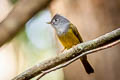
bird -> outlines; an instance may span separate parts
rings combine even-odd
[[[51,25],[54,29],[58,39],[61,43],[63,45],[64,49],[69,49],[74,46],[78,44],[83,42],[82,38],[78,31],[78,30],[75,25],[72,24],[66,17],[62,16],[59,14],[55,14],[53,18],[52,18],[50,22],[48,22],[48,24],[52,24]],[[85,69],[85,70],[88,74],[93,73],[94,73],[94,69],[92,67],[89,63],[87,59],[87,55],[84,56],[80,58],[80,59]]]

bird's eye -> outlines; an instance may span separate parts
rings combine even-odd
[[[55,18],[57,19],[55,19],[51,22],[53,22],[53,24],[58,24],[59,23],[59,19]]]
[[[57,20],[59,19],[55,19],[55,22],[59,21]]]
[[[60,20],[58,19],[54,19],[54,22],[58,22]]]

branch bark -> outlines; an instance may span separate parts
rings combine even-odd
[[[3,20],[0,24],[0,46],[1,46],[5,43],[13,38],[16,34],[17,33],[23,28],[25,23],[31,18],[38,12],[43,9],[47,7],[51,0],[28,0],[30,1],[26,0],[20,0],[15,6],[8,16],[7,16],[5,20]]]
[[[88,55],[87,51],[93,50],[94,49],[99,48],[103,46],[107,45],[118,40],[120,41],[120,28],[117,29],[111,32],[97,38],[93,40],[89,41],[79,44],[68,50],[64,51],[64,52],[59,54],[58,56],[51,58],[48,60],[42,62],[36,65],[31,68],[20,74],[11,80],[27,80],[32,78],[42,73],[43,72],[44,72],[51,69],[52,68],[56,67],[57,66],[73,59],[79,56],[82,57],[83,56],[87,54],[84,54],[84,55],[81,53],[85,53],[85,51]],[[81,55],[83,55],[81,56],[79,55]]]
[[[85,55],[89,55],[88,54],[96,52],[102,50],[112,47],[118,44],[119,42],[120,44],[120,40],[118,40],[114,42],[105,46],[103,46],[99,48],[94,49],[89,51],[87,51],[72,59],[67,62],[57,66],[48,70],[44,71],[42,71],[42,72],[37,79],[38,80],[45,75],[51,72],[61,68],[65,67],[73,62],[81,57]]]

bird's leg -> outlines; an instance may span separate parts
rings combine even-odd
[[[65,48],[60,51],[61,53],[65,50],[67,49],[64,47]]]

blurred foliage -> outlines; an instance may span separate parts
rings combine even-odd
[[[19,0],[10,0],[11,3],[14,4]]]

